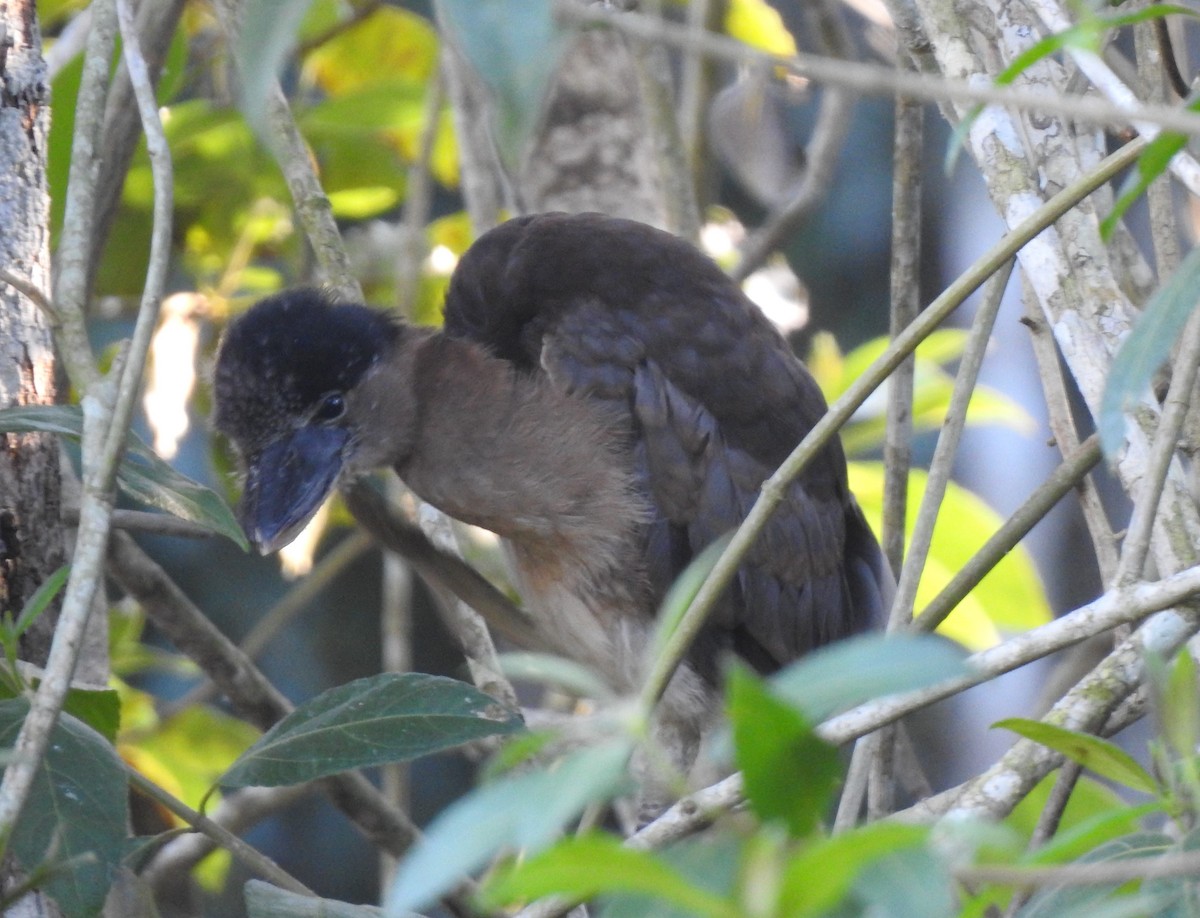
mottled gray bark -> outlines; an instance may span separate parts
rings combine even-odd
[[[0,228],[0,267],[43,291],[49,290],[49,200],[46,176],[46,147],[49,122],[47,82],[33,0],[0,0]],[[60,477],[57,445],[51,436],[0,434],[0,607],[17,612],[45,578],[65,561],[64,535],[60,517]],[[55,398],[55,365],[49,319],[38,307],[7,284],[0,284],[0,406],[53,402]],[[27,636],[23,655],[34,662],[44,662],[54,619],[47,614]]]

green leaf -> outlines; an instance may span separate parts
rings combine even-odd
[[[841,771],[837,750],[816,736],[810,724],[793,706],[777,698],[743,665],[735,663],[728,670],[729,716],[732,726],[735,760],[743,775],[746,795],[751,807],[764,822],[781,822],[793,838],[804,838],[816,828],[831,802]]]
[[[842,901],[856,878],[869,863],[907,848],[924,845],[929,833],[925,827],[879,822],[827,839],[823,839],[803,848],[790,858],[786,866],[779,901],[779,913],[797,918],[825,913]]]
[[[356,768],[407,760],[455,747],[486,736],[519,732],[524,726],[520,716],[464,682],[417,673],[386,673],[352,682],[325,692],[301,706],[273,727],[224,774],[218,783],[231,787],[252,785],[275,786],[298,783]]]
[[[1038,721],[1020,718],[1010,718],[994,723],[993,727],[1007,729],[1056,751],[1100,775],[1130,788],[1151,794],[1157,794],[1159,789],[1152,776],[1124,750],[1107,740]]]
[[[746,844],[742,838],[731,833],[710,834],[676,843],[658,852],[657,857],[682,876],[694,887],[718,899],[729,898],[734,892]],[[631,892],[609,892],[604,895],[599,911],[599,918],[644,918],[649,915],[659,918],[694,918],[690,910],[670,904],[659,898]]]
[[[297,33],[312,0],[273,0],[273,2],[245,3],[240,31],[237,36],[234,49],[238,64],[240,83],[239,102],[251,125],[264,125],[267,95],[278,75],[284,61],[293,48]]]
[[[1058,830],[1052,838],[1029,854],[1026,860],[1031,863],[1060,863],[1072,860],[1103,843],[1136,831],[1143,816],[1161,809],[1159,805],[1153,803],[1131,808],[1111,787],[1084,773],[1076,783],[1061,817]],[[1056,772],[1041,779],[1035,787],[1013,810],[1003,822],[1021,835],[1026,849],[1058,777]]]
[[[867,863],[854,883],[853,900],[863,905],[860,915],[884,915],[893,918],[938,918],[956,914],[954,888],[945,863],[925,847],[906,847]]]
[[[964,664],[965,654],[960,648],[938,637],[927,635],[866,635],[841,641],[813,652],[787,667],[769,680],[777,694],[798,707],[812,722],[819,722],[833,713],[882,696],[923,688],[940,681],[965,675],[968,671]]]
[[[66,582],[70,571],[69,565],[64,565],[52,572],[49,576],[27,600],[13,627],[15,636],[19,637],[24,634],[27,630],[55,598]]]
[[[1193,248],[1185,257],[1176,271],[1151,298],[1130,333],[1125,339],[1113,362],[1101,401],[1098,426],[1105,454],[1110,458],[1116,458],[1125,440],[1125,414],[1136,407],[1137,402],[1148,395],[1153,377],[1165,360],[1200,298],[1200,248]]]
[[[1175,756],[1181,759],[1194,756],[1200,741],[1200,691],[1195,664],[1190,653],[1184,648],[1175,657],[1170,667],[1156,654],[1147,654],[1147,669],[1154,707],[1157,712],[1162,732]]]
[[[123,691],[128,722],[124,725],[135,733],[137,742],[121,744],[122,755],[137,770],[167,789],[190,806],[199,808],[215,781],[260,737],[260,732],[245,722],[209,705],[191,705],[159,722],[154,707],[154,697],[126,686]]]
[[[1103,240],[1109,241],[1117,224],[1136,200],[1140,199],[1154,180],[1165,173],[1171,160],[1187,143],[1187,135],[1168,131],[1164,131],[1148,143],[1138,158],[1136,168],[1126,179],[1111,212],[1101,222],[1101,235]],[[1193,104],[1189,109],[1196,110]]]
[[[68,918],[91,918],[99,914],[121,857],[127,822],[127,785],[124,769],[112,746],[95,731],[68,714],[62,714],[51,733],[49,746],[37,769],[30,796],[11,839],[11,848],[26,871],[70,860],[69,870],[53,871],[45,886]],[[0,747],[12,746],[30,706],[26,698],[0,701]]]
[[[632,747],[623,739],[574,753],[550,768],[507,777],[482,787],[453,803],[427,827],[426,833],[399,866],[384,909],[388,918],[395,918],[405,909],[419,909],[445,893],[500,852],[524,849],[531,853],[546,847],[570,820],[576,819],[587,805],[610,799],[626,785],[626,764]]]
[[[131,431],[127,436],[124,456],[117,470],[118,486],[129,496],[146,504],[202,526],[229,538],[245,550],[250,547],[229,506],[212,490],[178,473]],[[0,409],[0,432],[42,432],[62,435],[78,442],[82,433],[82,414],[79,406],[65,405],[42,406],[30,405]]]
[[[439,44],[436,32],[428,20],[408,10],[384,6],[360,21],[343,29],[306,56],[304,74],[328,96],[338,96],[357,89],[400,78],[425,84],[436,70]]]
[[[63,710],[94,730],[110,743],[115,742],[120,725],[121,706],[118,691],[111,689],[87,689],[71,688],[65,700]]]
[[[1113,893],[1121,884],[1114,883],[1106,885],[1048,888],[1035,893],[1018,914],[1023,918],[1097,918],[1109,914],[1106,907]],[[1104,844],[1079,859],[1078,863],[1101,863],[1139,858],[1151,858],[1165,853],[1172,848],[1172,841],[1168,836],[1158,833],[1136,833]],[[1161,914],[1150,902],[1133,898],[1134,910],[1129,915],[1156,915]]]
[[[686,909],[688,914],[716,918],[736,918],[740,913],[730,902],[699,888],[653,853],[626,848],[612,836],[594,832],[563,841],[534,857],[514,865],[498,874],[484,889],[481,902],[485,908],[496,909],[520,901],[558,894],[572,900],[586,900],[607,892],[636,893],[652,897],[656,906],[671,905]]]
[[[562,41],[554,20],[552,5],[548,0],[437,0],[436,7],[449,35],[490,90],[496,109],[496,139],[501,156],[512,169],[518,166],[533,135],[541,115],[545,90],[557,64]]]
[[[248,918],[379,918],[383,913],[381,909],[371,906],[351,904],[334,900],[303,895],[287,891],[260,880],[249,880],[244,887],[244,896]]]

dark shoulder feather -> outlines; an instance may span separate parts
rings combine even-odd
[[[717,265],[683,239],[639,223],[597,215],[542,214],[518,218],[484,235],[463,257],[446,296],[446,332],[478,341],[527,372],[544,371],[565,390],[609,403],[627,427],[635,475],[654,511],[645,533],[647,569],[659,595],[697,551],[740,523],[757,497],[760,486],[807,433],[826,408],[819,388],[780,335]],[[699,648],[710,670],[721,647],[732,647],[762,668],[771,669],[822,643],[862,629],[879,610],[859,608],[870,596],[861,579],[882,568],[872,556],[847,571],[847,549],[870,557],[874,538],[854,528],[861,519],[846,486],[845,457],[835,440],[788,489],[783,504],[756,545]]]

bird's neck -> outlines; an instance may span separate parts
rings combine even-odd
[[[415,408],[412,442],[391,460],[399,474],[417,495],[456,519],[486,528],[509,540],[524,576],[551,580],[573,570],[577,575],[602,577],[637,564],[636,533],[647,511],[633,489],[631,474],[620,447],[620,434],[601,406],[556,390],[542,377],[522,374],[473,343],[438,333],[419,335],[405,342],[396,356],[396,371],[406,375]]]

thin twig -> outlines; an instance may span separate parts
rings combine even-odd
[[[823,722],[817,732],[828,742],[839,745],[871,732],[910,713],[1117,626],[1172,608],[1200,592],[1200,565],[1156,582],[1112,589],[1097,599],[1050,623],[970,656],[964,662],[971,675],[951,679],[921,690],[872,701]],[[742,775],[738,773],[680,800],[659,818],[631,837],[630,843],[637,847],[655,848],[708,826],[719,813],[730,811],[744,801]],[[946,813],[977,781],[925,800],[898,816],[908,821],[926,822]],[[1177,630],[1155,638],[1156,645],[1167,646],[1184,638]],[[1122,649],[1122,657],[1141,656],[1141,650]],[[1091,683],[1077,690],[1095,692]]]
[[[115,532],[109,547],[109,570],[118,585],[137,600],[155,626],[217,684],[237,714],[264,731],[292,710],[290,702],[268,681],[261,671],[206,617],[152,559],[145,555],[127,534]],[[321,782],[337,803],[373,843],[394,853],[402,853],[419,833],[406,816],[387,806],[378,793],[361,777],[350,773]]]
[[[955,575],[912,623],[913,631],[933,631],[986,575],[1033,527],[1064,496],[1077,486],[1099,462],[1102,456],[1097,435],[1093,435],[1073,452],[1064,461],[1005,522]]]
[[[920,306],[921,212],[921,170],[924,134],[923,125],[924,118],[923,105],[901,98],[896,103],[892,195],[892,231],[890,337],[895,338],[916,318]],[[883,453],[885,474],[882,534],[883,551],[893,573],[898,575],[903,561],[906,525],[908,479],[912,461],[912,407],[915,360],[910,356],[901,363],[889,378],[887,423]]]
[[[687,171],[695,183],[703,145],[702,135],[705,119],[705,106],[708,101],[711,63],[700,53],[690,53],[683,56],[679,82],[678,107],[679,132],[687,160]],[[689,0],[686,15],[686,27],[693,32],[708,31],[712,24],[713,14],[722,5],[712,0]]]
[[[729,273],[739,283],[764,264],[772,252],[812,214],[825,199],[833,185],[833,174],[851,124],[856,94],[834,85],[824,89],[810,142],[807,146],[802,178],[791,193],[740,246],[738,261]],[[822,39],[832,59],[845,60],[851,56],[851,44],[845,33],[845,27],[836,10],[832,9],[822,0],[804,3],[813,33]]]
[[[185,519],[155,512],[116,509],[112,512],[110,522],[111,528],[148,534],[195,539],[209,538],[214,534],[211,529]],[[77,526],[80,518],[79,508],[64,508],[61,514],[62,520],[70,526]]]
[[[970,674],[945,681],[928,688],[871,702],[826,721],[818,731],[829,741],[839,744],[921,708],[1122,624],[1138,621],[1157,612],[1180,605],[1200,592],[1200,565],[1161,580],[1111,589],[1098,598],[1051,622],[1016,636],[996,646],[970,655],[964,662]],[[1164,639],[1169,643],[1184,640],[1175,631]]]
[[[541,646],[530,619],[476,571],[460,559],[435,547],[419,528],[405,520],[369,485],[359,482],[343,487],[342,496],[357,521],[384,547],[403,556],[423,578],[448,590],[484,616],[490,625],[515,642],[527,647]]]
[[[1022,887],[1071,886],[1115,886],[1126,882],[1178,877],[1195,877],[1200,871],[1200,851],[1162,854],[1156,857],[1132,858],[1125,860],[1108,860],[1101,863],[1074,863],[1051,866],[987,865],[961,867],[954,870],[955,876],[960,882],[974,884],[997,884]]]
[[[96,184],[100,164],[98,156],[110,65],[114,48],[117,25],[115,5],[111,0],[102,0],[92,5],[92,21],[85,52],[82,79],[76,102],[67,195],[57,257],[58,267],[52,298],[60,324],[56,336],[59,353],[70,380],[77,390],[85,393],[99,377],[88,336],[85,314],[88,297],[89,255],[94,231]]]
[[[615,13],[599,7],[586,7],[564,2],[556,4],[556,14],[566,21],[589,25],[606,25],[626,33],[687,51],[695,50],[721,60],[782,68],[797,76],[864,94],[888,97],[903,97],[930,102],[953,102],[966,105],[991,104],[1068,117],[1074,121],[1123,128],[1139,122],[1194,135],[1200,133],[1200,115],[1161,105],[1138,105],[1128,107],[1085,95],[1041,92],[902,72],[886,67],[808,55],[785,57],[767,54],[729,38],[709,33],[694,36],[680,26],[627,12]]]
[[[30,791],[70,687],[98,586],[102,579],[104,550],[108,537],[118,453],[112,446],[114,439],[123,444],[132,398],[141,364],[136,355],[126,362],[120,390],[114,391],[111,378],[96,386],[94,366],[84,375],[90,383],[82,402],[84,414],[83,459],[85,474],[80,521],[72,568],[43,676],[15,741],[13,757],[0,782],[0,841],[10,839]],[[111,47],[112,34],[103,34],[114,10],[106,3],[97,8],[88,45],[89,57]],[[127,62],[137,58],[136,41],[126,33],[124,47]],[[152,262],[148,286],[160,283],[165,261],[157,265]],[[60,330],[82,322],[82,309],[75,309]],[[86,79],[80,95],[97,102],[103,94],[92,95]],[[73,356],[77,363],[85,363],[90,352],[85,348]],[[122,29],[130,15],[126,6],[121,9]],[[93,71],[91,77],[101,82],[108,75]],[[78,257],[86,240],[75,238]],[[82,175],[80,188],[95,176]],[[161,213],[155,208],[155,235]]]
[[[1128,583],[1140,578],[1148,555],[1152,534],[1158,515],[1157,511],[1169,467],[1176,459],[1176,448],[1200,365],[1200,312],[1193,312],[1184,329],[1179,352],[1173,364],[1173,374],[1147,461],[1141,488],[1135,496],[1135,504],[1122,550],[1117,576],[1117,583]]]
[[[1034,852],[1045,844],[1056,834],[1064,812],[1082,772],[1082,765],[1073,761],[1067,761],[1062,766],[1045,805],[1040,814],[1029,843],[1028,850]],[[1023,891],[1014,895],[1005,912],[1005,918],[1017,915],[1029,897]]]
[[[406,196],[401,223],[403,231],[401,238],[402,250],[398,253],[395,277],[397,310],[403,317],[412,318],[420,287],[422,262],[426,254],[425,227],[430,215],[433,192],[432,174],[430,163],[440,123],[440,115],[445,95],[444,77],[439,67],[431,77],[426,90],[423,112],[423,124],[416,159],[407,171]]]
[[[914,322],[890,344],[883,354],[843,393],[774,474],[763,485],[758,499],[709,573],[648,676],[642,697],[659,697],[707,615],[728,586],[737,569],[779,503],[789,483],[796,478],[853,413],[909,353],[943,321],[968,296],[1042,230],[1133,161],[1145,144],[1136,140],[1105,159],[1092,172],[1067,187],[1037,209],[979,259],[926,308]]]
[[[217,846],[226,849],[257,875],[282,888],[304,895],[315,896],[313,892],[272,860],[244,841],[220,823],[193,809],[131,767],[126,765],[126,774],[132,786],[204,834]]]
[[[1059,451],[1065,457],[1075,452],[1079,445],[1066,382],[1056,343],[1034,294],[1023,279],[1025,312],[1022,322],[1029,329],[1034,356],[1047,408],[1050,428]],[[1113,584],[1119,558],[1114,534],[1096,486],[1089,474],[1079,478],[1077,489],[1081,508],[1092,543],[1103,584]],[[1097,459],[1099,455],[1098,444],[1094,444]]]
[[[353,28],[383,7],[383,0],[367,0],[357,6],[353,6],[349,15],[320,32],[298,44],[295,51],[295,57],[302,59],[310,53],[332,39]]]
[[[983,300],[972,325],[956,377],[950,401],[931,463],[924,494],[914,525],[889,620],[889,628],[895,630],[911,621],[918,584],[927,559],[936,522],[949,480],[966,419],[966,415],[994,324],[1013,266],[1012,260],[987,281]]]
[[[280,631],[298,614],[306,608],[319,592],[327,587],[371,546],[372,540],[364,532],[354,532],[321,558],[309,574],[293,587],[258,620],[238,647],[250,659],[256,659]],[[208,701],[219,691],[219,685],[207,678],[178,699],[164,706],[161,715],[164,719],[175,713]]]
[[[28,299],[43,312],[55,327],[59,324],[58,315],[52,303],[45,293],[36,286],[27,278],[19,276],[4,268],[0,268],[0,283],[4,283],[12,287]]]

